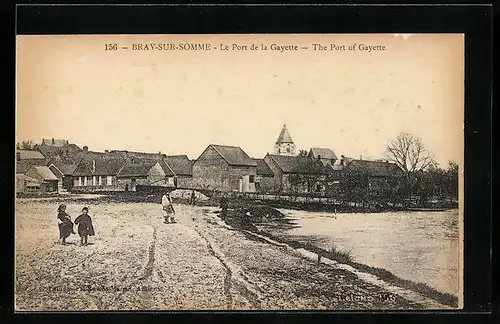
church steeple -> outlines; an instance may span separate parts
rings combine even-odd
[[[292,156],[296,155],[295,152],[295,145],[287,129],[286,124],[284,124],[281,131],[275,144],[275,148],[274,152],[275,154]]]

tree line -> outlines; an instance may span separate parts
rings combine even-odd
[[[300,176],[296,174],[292,180],[292,185],[306,189],[309,193],[315,191],[314,184],[325,183],[325,194],[331,197],[339,198],[342,203],[358,206],[388,205],[406,207],[426,207],[432,205],[438,205],[455,206],[458,201],[458,176],[459,168],[456,161],[448,161],[448,166],[440,167],[431,153],[427,151],[421,138],[408,133],[401,133],[394,139],[389,141],[384,155],[387,161],[391,162],[397,166],[392,173],[386,176],[377,176],[372,169],[360,164],[350,165],[348,160],[341,171],[327,173],[323,175],[315,175],[311,173]],[[300,155],[305,157],[305,151],[301,150]]]

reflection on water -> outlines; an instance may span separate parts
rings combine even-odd
[[[335,214],[320,212],[311,212],[291,210],[281,210],[287,217],[287,222],[278,224],[261,224],[259,227],[273,234],[293,237],[298,240],[307,241],[327,250],[333,245],[347,251],[351,250],[354,261],[368,265],[385,269],[404,279],[425,283],[441,292],[458,295],[459,283],[459,257],[460,253],[458,211],[434,212],[402,212],[367,214]]]

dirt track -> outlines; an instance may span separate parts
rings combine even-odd
[[[74,234],[68,239],[69,245],[63,246],[57,243],[58,234],[56,216],[57,203],[49,201],[19,200],[16,207],[16,310],[131,310],[230,309],[414,309],[422,306],[403,299],[376,286],[366,283],[347,271],[337,269],[305,259],[294,251],[249,238],[243,233],[220,226],[212,212],[204,208],[176,205],[178,224],[164,225],[159,204],[143,203],[124,204],[97,202],[89,206],[97,236],[89,238],[90,245],[83,247],[74,244],[80,239]],[[83,205],[78,201],[67,201],[68,212],[74,219]]]

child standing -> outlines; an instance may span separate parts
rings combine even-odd
[[[70,234],[76,234],[73,229],[73,222],[71,221],[71,217],[66,212],[66,206],[65,204],[61,204],[58,209],[58,215],[57,217],[60,235],[61,244],[66,244],[66,238],[70,236]]]
[[[78,224],[78,234],[80,235],[81,239],[81,245],[86,245],[88,244],[87,239],[88,236],[93,236],[95,235],[91,217],[88,214],[88,209],[89,208],[85,207],[82,210],[82,214],[77,217],[73,223]]]

